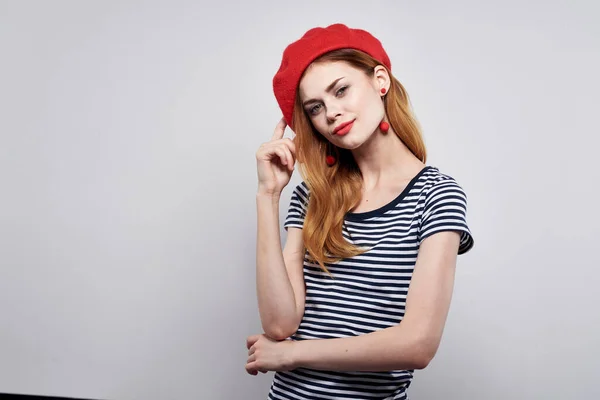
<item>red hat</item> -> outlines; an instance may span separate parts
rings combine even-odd
[[[286,123],[291,127],[292,117],[297,87],[303,73],[310,63],[320,56],[330,51],[345,48],[357,49],[366,53],[379,61],[391,71],[391,62],[380,41],[368,32],[360,29],[350,29],[346,25],[338,23],[325,28],[317,27],[309,30],[298,40],[288,45],[284,51],[280,67],[273,79],[273,87],[275,96],[283,113]]]

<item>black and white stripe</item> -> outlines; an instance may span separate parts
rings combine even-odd
[[[327,266],[334,279],[305,257],[304,276],[307,290],[305,312],[299,328],[289,340],[304,340],[349,337],[365,334],[396,325],[403,319],[406,299],[420,244],[426,238],[438,232],[451,230],[461,232],[459,255],[473,248],[474,242],[466,221],[467,201],[466,194],[453,178],[440,172],[436,167],[426,166],[411,181],[400,195],[393,201],[379,209],[363,213],[349,213],[345,216],[343,235],[350,242],[369,249],[366,253]],[[406,391],[412,380],[414,370],[400,370],[384,372],[335,372],[301,368],[288,372],[276,372],[267,398],[292,400],[320,399],[407,399]],[[284,227],[302,228],[309,197],[308,188],[303,181],[293,192]]]

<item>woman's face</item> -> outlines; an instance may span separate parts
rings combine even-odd
[[[352,150],[359,147],[369,139],[377,129],[385,114],[382,98],[381,88],[389,89],[389,76],[384,67],[379,66],[374,69],[375,73],[373,77],[369,77],[362,71],[344,62],[314,63],[308,68],[299,86],[300,97],[306,114],[318,132],[335,145],[339,147]],[[348,123],[352,123],[341,130],[338,129]]]

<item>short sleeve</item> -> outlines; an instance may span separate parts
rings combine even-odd
[[[427,193],[424,208],[421,219],[419,234],[419,245],[428,237],[436,233],[444,231],[456,231],[461,234],[458,255],[463,254],[470,250],[474,244],[474,240],[467,223],[466,215],[467,213],[467,195],[454,179],[449,179],[436,182]]]
[[[294,227],[302,229],[305,216],[308,205],[308,189],[305,183],[303,182],[294,189],[291,197],[286,218],[284,223],[284,227],[286,230],[290,227]]]

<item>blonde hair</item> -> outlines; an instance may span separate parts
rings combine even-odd
[[[344,258],[359,255],[366,251],[355,246],[345,240],[341,231],[345,215],[360,203],[362,189],[362,175],[350,151],[332,146],[337,160],[333,167],[326,166],[325,160],[329,143],[320,133],[315,130],[304,110],[297,90],[292,123],[296,135],[294,139],[296,147],[300,173],[309,190],[309,200],[303,226],[303,239],[309,258],[312,262],[317,262],[324,271],[331,275],[324,263],[336,262]],[[384,100],[385,111],[392,129],[412,153],[425,164],[426,152],[420,128],[411,108],[407,92],[398,80],[387,69],[392,83]],[[364,52],[353,49],[340,49],[327,53],[317,59],[312,63],[343,61],[362,71],[369,77],[373,77],[375,67],[382,64]]]

